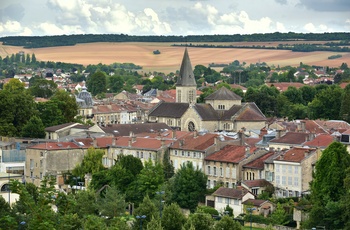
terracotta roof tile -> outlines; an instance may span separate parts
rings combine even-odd
[[[243,166],[245,168],[247,168],[262,169],[260,170],[264,169],[264,161],[270,157],[270,156],[274,155],[274,152],[267,152],[266,154],[248,163]]]
[[[216,152],[206,157],[205,156],[205,160],[212,161],[223,162],[234,163],[238,163],[244,159],[245,159],[246,153],[246,148],[245,146],[231,145],[227,145],[219,151]]]
[[[254,199],[249,199],[245,201],[241,204],[249,205],[250,204],[254,206],[259,207],[266,202],[270,202],[268,200]]]
[[[162,102],[151,111],[150,112],[149,116],[165,117],[169,117],[180,118],[186,112],[189,107],[189,104],[187,103],[174,103]]]
[[[236,189],[232,188],[219,187],[212,195],[214,196],[225,197],[229,198],[240,199],[245,195],[249,192],[246,189],[242,188],[241,187]]]
[[[203,151],[205,150],[214,144],[214,139],[219,136],[217,134],[213,134],[207,133],[203,135],[198,135],[198,133],[196,137],[194,132],[191,133],[173,143],[173,144],[170,149],[179,149],[194,150],[198,150]]]
[[[62,150],[73,149],[77,149],[82,148],[73,142],[49,142],[47,143],[42,143],[35,145],[27,147],[29,149],[40,149],[49,151],[52,150]]]
[[[305,146],[314,147],[327,147],[334,141],[334,137],[328,134],[318,134],[313,140],[305,142],[303,145]]]
[[[264,179],[259,179],[255,180],[246,180],[241,183],[244,183],[247,187],[251,188],[256,187],[265,187],[269,185],[273,185],[272,184]]]
[[[291,149],[282,154],[276,158],[275,157],[275,161],[281,161],[296,162],[300,163],[301,162],[308,156],[311,154],[315,153],[316,150],[315,149],[307,148],[303,148],[295,147]]]
[[[270,139],[270,143],[276,143],[293,144],[301,144],[305,142],[309,137],[309,135],[308,133],[294,132],[287,132],[286,134],[279,138],[275,138],[271,140]]]

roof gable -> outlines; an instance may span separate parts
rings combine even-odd
[[[205,98],[205,100],[241,100],[242,98],[238,95],[233,92],[225,87],[222,87],[216,91]]]
[[[186,112],[189,107],[189,104],[187,103],[178,103],[162,102],[157,106],[150,112],[149,116],[164,117],[181,118],[184,113]]]

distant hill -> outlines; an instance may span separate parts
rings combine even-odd
[[[227,35],[200,35],[178,36],[136,36],[124,34],[92,34],[45,36],[19,36],[1,37],[0,40],[4,45],[21,46],[25,48],[38,48],[43,47],[66,46],[71,46],[80,43],[105,42],[183,42],[187,43],[196,42],[255,42],[278,41],[301,41],[299,40],[308,41],[349,41],[350,33],[346,32],[328,33],[309,33],[307,34],[290,32],[286,33],[274,32],[276,33],[242,35],[241,34]]]

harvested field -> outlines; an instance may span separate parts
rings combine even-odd
[[[174,72],[179,69],[184,51],[184,47],[172,47],[172,43],[97,43],[79,44],[72,46],[26,49],[19,47],[0,45],[0,55],[3,57],[22,50],[26,53],[35,53],[37,60],[42,61],[52,61],[59,62],[77,63],[85,65],[102,63],[109,64],[116,62],[123,63],[132,63],[142,66],[144,71]],[[201,64],[206,66],[211,63],[226,64],[238,60],[247,64],[261,62],[265,62],[270,65],[290,66],[298,66],[300,62],[311,65],[338,67],[344,62],[350,64],[350,53],[326,52],[316,51],[318,52],[295,52],[284,50],[243,49],[225,48],[199,48],[189,47],[189,53],[193,67],[196,65]],[[282,42],[272,42],[268,43],[249,43],[249,45],[272,45],[279,44]],[[341,58],[330,60],[327,57],[341,53]],[[224,44],[244,45],[248,45],[248,43],[226,43]],[[153,50],[160,50],[161,54],[157,55],[153,55]],[[225,43],[216,43],[220,45]]]

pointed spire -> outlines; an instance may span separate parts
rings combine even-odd
[[[180,70],[180,72],[176,85],[181,86],[196,86],[196,83],[192,67],[188,53],[188,51],[186,47],[184,54]]]

